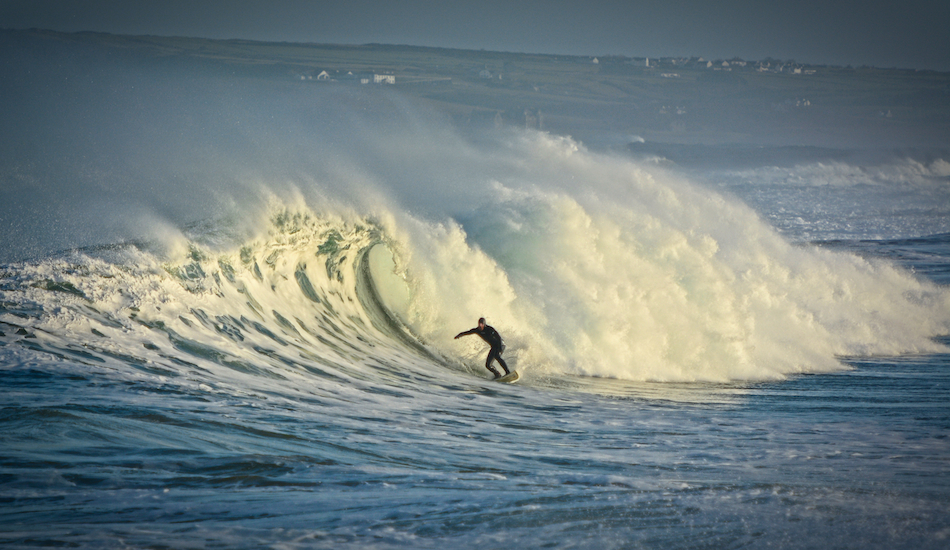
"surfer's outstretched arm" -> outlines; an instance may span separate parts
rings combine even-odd
[[[478,319],[478,326],[474,328],[467,331],[462,332],[455,336],[455,339],[468,335],[473,334],[479,334],[485,340],[485,336],[483,332],[486,326],[484,317]]]
[[[468,331],[461,332],[454,337],[454,339],[457,339],[463,336],[474,334],[478,331],[478,327],[471,329]]]

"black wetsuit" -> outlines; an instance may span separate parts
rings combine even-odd
[[[505,348],[503,341],[499,333],[491,326],[485,325],[483,330],[477,327],[458,334],[456,338],[472,334],[477,334],[487,343],[491,346],[485,365],[488,370],[497,376],[500,376],[497,370],[492,366],[492,362],[497,360],[504,370],[507,376],[510,372],[506,364],[501,355]]]

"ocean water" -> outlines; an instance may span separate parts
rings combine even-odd
[[[34,63],[35,49],[22,47],[16,61],[64,89],[18,80],[18,110],[3,121],[33,121],[3,143],[3,242],[0,269],[0,540],[3,547],[158,548],[762,548],[945,548],[950,537],[950,170],[946,155],[927,152],[845,155],[838,151],[763,151],[753,146],[693,146],[691,158],[591,149],[571,137],[521,130],[463,131],[405,97],[383,93],[289,88],[226,78],[88,52],[71,53],[71,70]],[[504,335],[508,363],[523,375],[514,386],[489,381],[480,339],[451,339],[482,315]],[[95,75],[69,84],[63,70]]]

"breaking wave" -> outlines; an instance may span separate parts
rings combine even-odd
[[[205,222],[172,239],[78,251],[40,261],[10,264],[3,268],[1,320],[7,341],[18,340],[41,350],[99,363],[115,358],[150,372],[181,375],[192,367],[280,379],[310,371],[329,378],[435,371],[478,373],[484,350],[475,339],[453,341],[451,337],[483,315],[505,336],[510,364],[532,377],[575,375],[654,381],[716,381],[779,379],[791,373],[841,370],[840,356],[929,352],[944,349],[931,338],[950,331],[950,293],[887,262],[788,242],[746,205],[663,171],[646,169],[626,159],[593,153],[568,138],[520,132],[507,135],[503,144],[465,149],[465,157],[492,161],[493,169],[476,201],[466,192],[431,191],[445,201],[442,215],[414,214],[391,198],[361,210],[314,199],[269,199],[259,222],[253,217]]]

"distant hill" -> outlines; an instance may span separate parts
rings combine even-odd
[[[950,147],[950,73],[860,67],[810,66],[772,59],[752,61],[738,59],[593,57],[530,54],[371,44],[360,46],[79,33],[70,34],[32,29],[28,31],[0,31],[3,40],[82,45],[158,63],[186,63],[235,79],[263,79],[286,85],[315,86],[385,86],[445,114],[462,127],[496,124],[526,126],[569,135],[593,142],[606,142],[630,136],[671,143],[716,142],[845,147],[855,145]]]

